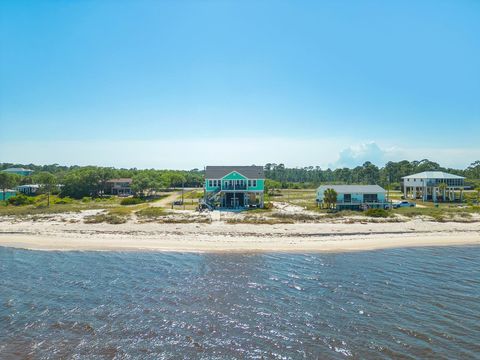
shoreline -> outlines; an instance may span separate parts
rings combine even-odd
[[[84,222],[87,217],[98,212],[94,210],[77,213],[66,213],[40,217],[0,217],[0,246],[32,250],[59,251],[144,251],[222,253],[287,252],[293,253],[312,252],[336,252],[363,251],[392,248],[438,246],[480,245],[480,221],[466,222],[436,222],[420,218],[397,222],[380,221],[368,222],[363,218],[353,217],[328,222],[310,221],[287,223],[264,224],[258,223],[229,223],[230,216],[245,219],[244,214],[230,215],[222,218],[215,213],[209,214],[209,223],[195,217],[184,218],[197,215],[190,212],[173,212],[171,220],[188,221],[167,223],[155,221],[143,222],[134,217],[121,224],[95,223]]]
[[[296,253],[349,252],[379,250],[383,249],[440,246],[480,245],[480,232],[456,232],[454,233],[420,233],[399,234],[387,237],[381,234],[359,235],[352,235],[320,236],[304,238],[296,236],[292,237],[268,237],[260,241],[254,237],[238,237],[205,235],[195,238],[179,235],[156,238],[148,237],[98,236],[71,236],[20,234],[0,234],[0,246],[21,249],[43,251],[101,251],[166,252],[221,253],[256,253],[277,252]]]

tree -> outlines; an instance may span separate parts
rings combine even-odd
[[[3,201],[7,200],[6,199],[6,191],[8,188],[12,188],[16,186],[19,182],[20,178],[20,176],[15,174],[11,174],[4,172],[0,172],[0,188],[2,189],[3,195]]]
[[[265,181],[265,192],[270,195],[272,195],[282,187],[282,184],[278,181],[267,179]]]
[[[47,205],[49,208],[50,204],[50,196],[52,191],[56,189],[56,183],[57,185],[56,177],[52,174],[48,172],[41,172],[37,174],[36,174],[34,178],[39,184],[40,185],[42,190],[47,193]]]
[[[333,189],[329,188],[324,191],[324,202],[327,206],[328,209],[334,208],[336,204],[337,200],[337,192]]]

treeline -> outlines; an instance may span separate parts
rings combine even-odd
[[[49,174],[53,175],[54,179],[49,181],[59,185],[57,190],[61,196],[68,196],[73,198],[94,197],[103,196],[107,187],[107,181],[116,178],[132,178],[132,190],[141,196],[149,195],[152,192],[170,188],[185,186],[186,187],[201,187],[203,184],[203,171],[195,169],[189,171],[161,170],[118,169],[106,167],[84,166],[62,166],[55,164],[51,165],[39,166],[31,164],[21,164],[1,163],[0,170],[6,169],[12,167],[24,167],[35,171],[31,176],[11,176],[5,180],[10,188],[17,185],[37,183],[43,186],[42,178],[45,178],[39,175]],[[3,187],[0,183],[0,188]]]
[[[0,181],[0,189],[11,188],[17,185],[37,183],[56,184],[61,196],[68,196],[74,198],[81,198],[87,196],[95,197],[104,195],[107,181],[114,178],[132,178],[132,190],[140,196],[147,196],[152,192],[175,187],[203,187],[204,170],[195,169],[187,171],[173,170],[160,170],[118,169],[107,167],[83,166],[63,166],[56,164],[40,166],[31,164],[0,163],[0,170],[12,167],[21,167],[34,170],[33,176],[4,176]],[[425,159],[418,161],[411,161],[389,162],[383,167],[378,167],[370,162],[366,162],[361,166],[353,168],[324,169],[312,166],[301,168],[288,168],[281,164],[269,163],[265,165],[265,172],[269,187],[281,188],[315,187],[323,183],[352,184],[377,184],[385,187],[400,188],[400,183],[403,176],[425,171],[443,171],[467,177],[467,184],[480,186],[480,161],[475,161],[465,169],[444,168],[437,163]]]
[[[468,182],[476,183],[480,178],[480,161],[475,161],[465,169],[455,169],[442,167],[438,163],[425,159],[418,161],[409,161],[389,162],[383,167],[378,167],[370,162],[366,162],[361,166],[353,168],[322,169],[318,166],[312,166],[300,168],[287,168],[282,164],[277,164],[269,163],[265,165],[265,172],[266,178],[280,183],[282,187],[313,187],[325,183],[352,184],[377,184],[385,187],[389,185],[394,188],[400,188],[401,177],[425,171],[442,171],[466,177]]]

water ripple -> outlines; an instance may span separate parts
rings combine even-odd
[[[141,359],[198,358],[210,359],[241,358],[303,359],[378,358],[421,359],[475,358],[480,352],[480,247],[451,247],[438,248],[401,249],[341,254],[230,254],[226,255],[167,253],[67,252],[36,252],[0,248],[0,358],[73,358]]]

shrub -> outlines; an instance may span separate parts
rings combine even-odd
[[[35,202],[33,198],[25,195],[23,194],[19,194],[8,199],[8,203],[17,206],[33,204]]]
[[[149,207],[136,212],[136,214],[137,216],[145,218],[155,218],[165,216],[165,212],[162,208],[156,207]]]
[[[120,204],[123,205],[135,205],[139,204],[144,203],[144,200],[141,199],[137,197],[132,197],[130,198],[125,198],[121,200]]]
[[[369,209],[364,212],[364,214],[365,216],[378,218],[386,218],[390,216],[390,213],[387,211],[383,209]]]
[[[83,197],[81,201],[85,203],[92,201],[92,197],[85,196],[87,197]]]
[[[73,201],[73,199],[67,196],[66,197],[60,198],[58,198],[54,199],[53,203],[56,204],[71,204]]]
[[[109,224],[120,224],[124,223],[128,220],[124,218],[119,216],[106,214],[96,214],[98,215],[94,215],[85,217],[84,222],[88,224],[92,224],[101,223],[105,222]]]

